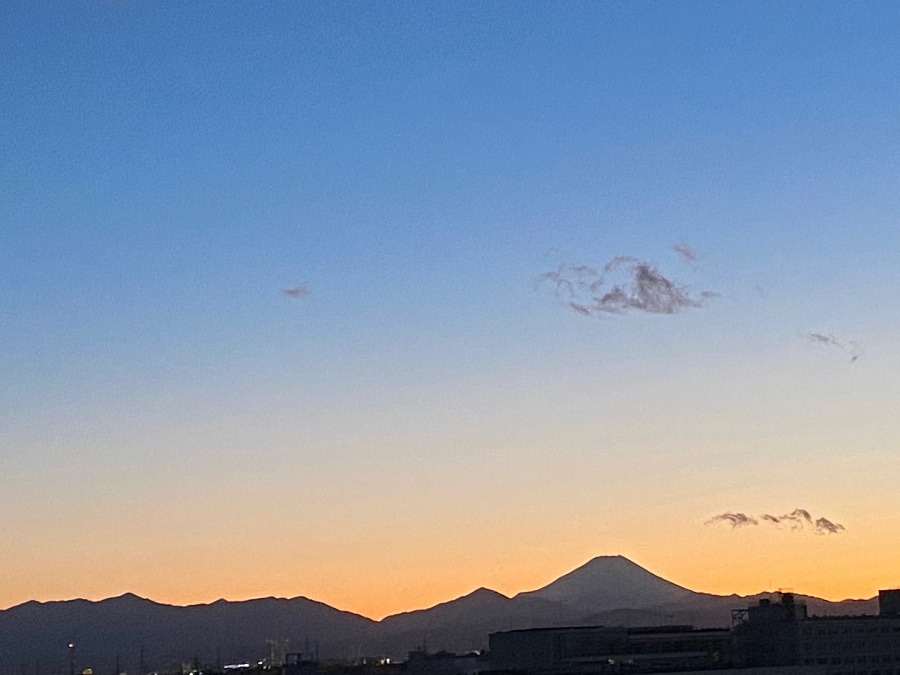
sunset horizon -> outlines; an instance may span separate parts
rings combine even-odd
[[[483,586],[509,597],[540,588],[602,554],[622,555],[662,578],[697,593],[750,595],[784,589],[826,600],[863,599],[900,586],[900,509],[897,504],[900,380],[900,4],[870,0],[822,2],[437,2],[8,0],[0,10],[0,387],[0,608],[71,598],[103,599],[128,593],[174,605],[298,595],[373,619],[443,604]],[[583,608],[495,601],[500,628],[527,623],[528,616],[589,621]],[[43,673],[24,646],[20,662],[0,662],[0,675],[78,675],[64,653]],[[724,601],[708,615],[729,622]]]
[[[33,598],[1,607],[0,611],[33,601],[43,603],[82,600],[97,602],[119,598],[123,596],[132,596],[156,603],[182,607],[214,604],[219,601],[238,602],[273,599],[284,600],[305,599],[324,604],[341,611],[351,612],[378,622],[388,616],[427,609],[462,598],[482,589],[499,593],[508,598],[542,588],[563,576],[571,573],[598,559],[611,558],[622,558],[663,579],[694,592],[726,596],[734,595],[749,597],[767,593],[790,592],[834,602],[849,600],[869,600],[877,597],[879,590],[900,586],[900,581],[880,586],[867,594],[849,595],[829,595],[806,591],[803,587],[783,586],[748,591],[719,588],[714,591],[707,587],[695,587],[664,576],[651,569],[645,568],[638,562],[622,554],[608,553],[597,555],[538,584],[525,587],[511,586],[512,590],[503,590],[483,584],[474,585],[463,591],[451,591],[451,595],[438,598],[428,595],[432,599],[418,601],[414,599],[402,606],[398,600],[394,609],[387,611],[377,609],[365,611],[304,593],[266,593],[255,595],[222,595],[200,598],[154,597],[130,590],[125,590],[108,595],[97,594],[90,597],[73,595],[74,596],[40,599]],[[390,588],[384,588],[385,593],[390,593]],[[451,584],[450,588],[458,587]]]

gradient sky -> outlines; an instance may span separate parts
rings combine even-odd
[[[135,593],[173,603],[301,594],[374,617],[448,600],[483,585],[510,594],[542,585],[596,555],[619,554],[696,591],[749,593],[783,586],[833,599],[900,586],[900,512],[897,493],[900,416],[900,9],[895,2],[353,3],[142,0],[6,0],[0,14],[0,603]],[[535,278],[564,264],[600,265],[622,253],[647,260],[680,285],[719,294],[701,307],[674,314],[578,315]],[[843,534],[703,524],[718,512],[785,513],[799,506],[847,527]],[[859,342],[861,357],[802,337],[811,331]],[[679,260],[670,247],[682,241],[698,252],[695,264]],[[281,292],[307,283],[305,299]]]

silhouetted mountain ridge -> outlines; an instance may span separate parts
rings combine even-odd
[[[30,601],[0,612],[0,671],[14,670],[22,675],[35,675],[36,667],[51,675],[68,672],[67,642],[75,641],[78,666],[110,671],[118,657],[125,672],[135,671],[142,646],[147,668],[160,669],[176,666],[195,657],[206,663],[254,660],[264,656],[266,640],[289,640],[292,651],[317,648],[322,658],[380,654],[400,658],[426,641],[430,650],[467,651],[486,647],[488,634],[499,630],[562,625],[641,625],[690,624],[700,627],[729,626],[731,610],[748,606],[769,594],[720,596],[692,591],[651,573],[623,556],[598,556],[541,588],[511,597],[484,587],[429,608],[394,614],[378,622],[300,595],[292,598],[270,597],[239,601],[219,599],[209,603],[184,606],[164,604],[129,593],[99,601],[77,600],[40,602]],[[846,614],[875,613],[874,599],[836,602],[797,596],[808,603],[811,614]]]

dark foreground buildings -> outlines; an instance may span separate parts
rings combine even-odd
[[[732,666],[731,649],[732,636],[728,629],[695,630],[689,626],[650,628],[574,627],[519,630],[490,634],[489,639],[489,659],[492,670],[504,672],[525,672],[531,675],[587,675],[597,673],[683,671],[723,668]]]
[[[733,612],[733,627],[735,654],[738,661],[749,666],[800,665],[825,667],[828,675],[900,675],[900,589],[879,592],[879,614],[875,616],[808,617],[805,604],[796,602],[791,594],[784,594],[779,602],[761,601],[757,606]]]
[[[734,612],[732,629],[697,630],[687,626],[640,628],[581,627],[534,629],[501,632],[490,634],[487,671],[533,675],[594,675],[610,673],[658,673],[739,669],[771,674],[842,675],[900,675],[900,590],[879,592],[879,614],[875,616],[809,617],[805,604],[796,601],[792,593],[784,593],[774,600],[761,600],[758,605]]]

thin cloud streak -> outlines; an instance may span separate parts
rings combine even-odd
[[[682,261],[692,263],[697,262],[698,256],[695,250],[687,244],[683,242],[680,242],[673,245],[672,249]]]
[[[293,299],[300,299],[305,298],[309,293],[308,284],[302,283],[289,288],[285,288],[281,289],[282,294],[286,297]]]
[[[797,508],[789,513],[781,515],[763,514],[757,518],[743,513],[726,512],[715,516],[705,521],[704,525],[713,525],[724,522],[730,524],[732,529],[747,526],[755,526],[767,523],[776,527],[789,526],[790,531],[799,530],[811,530],[815,535],[838,534],[847,530],[842,524],[836,523],[824,517],[814,519],[807,509]]]
[[[734,529],[745,526],[754,526],[758,525],[758,521],[754,518],[743,513],[737,513],[728,512],[714,516],[705,522],[706,525],[712,525],[720,522],[724,522],[730,524],[731,528]]]
[[[815,332],[808,332],[802,336],[809,342],[820,346],[837,348],[849,354],[851,362],[855,362],[860,356],[861,352],[859,344],[855,341],[842,341],[832,335]]]

